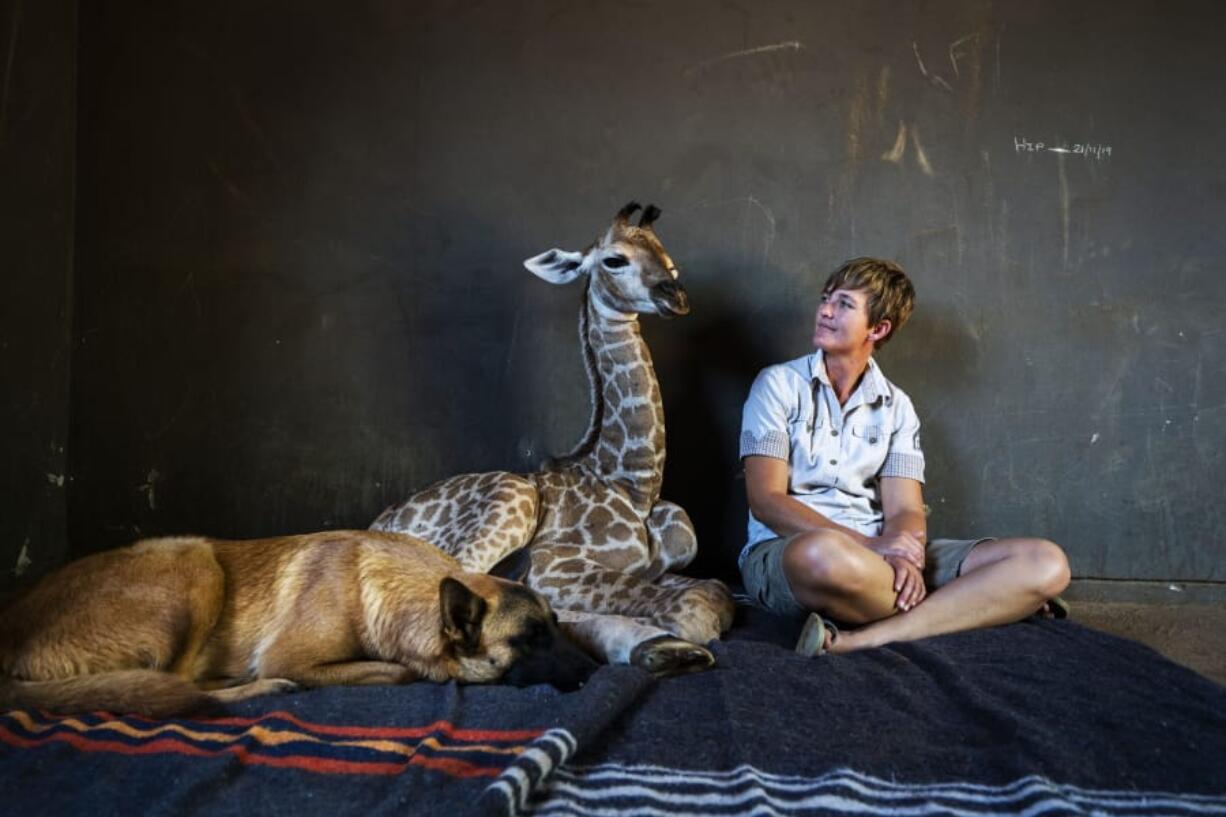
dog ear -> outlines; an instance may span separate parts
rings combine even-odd
[[[529,550],[526,546],[513,551],[502,559],[487,571],[488,575],[522,583],[526,578],[531,567],[531,558]]]
[[[476,650],[480,643],[481,625],[487,609],[486,601],[455,578],[445,577],[440,584],[440,597],[442,629],[445,638],[454,643],[462,650],[471,651]]]

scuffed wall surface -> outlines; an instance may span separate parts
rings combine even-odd
[[[68,403],[70,364],[74,138],[75,3],[71,0],[3,0],[0,4],[0,270],[0,385],[0,498],[0,591],[19,578],[37,575],[62,561],[67,551],[66,534]]]
[[[112,2],[83,4],[76,352],[73,359],[70,534],[82,553],[152,533],[202,532],[239,537],[366,524],[386,505],[435,479],[469,470],[530,468],[545,454],[569,449],[589,411],[573,321],[577,295],[531,279],[520,260],[549,247],[580,248],[631,197],[664,207],[659,233],[681,268],[695,308],[685,320],[644,322],[663,387],[670,452],[664,493],[692,513],[704,551],[695,572],[727,574],[745,527],[736,453],[740,404],[758,367],[806,352],[817,285],[841,259],[868,253],[900,259],[920,289],[916,318],[880,357],[886,373],[912,396],[923,418],[934,535],[1046,535],[1067,547],[1077,576],[1226,580],[1220,533],[1226,526],[1226,359],[1220,330],[1226,306],[1226,157],[1216,144],[1226,127],[1219,36],[1224,13],[1219,3],[758,2],[419,2],[306,0],[293,6],[245,2]]]

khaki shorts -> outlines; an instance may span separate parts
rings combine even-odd
[[[757,543],[745,557],[740,568],[746,593],[759,605],[770,611],[783,616],[799,618],[807,616],[810,611],[796,600],[782,567],[781,559],[784,550],[793,537],[778,537]],[[973,548],[983,542],[992,541],[992,537],[962,540],[940,539],[931,541],[926,547],[924,575],[926,587],[930,592],[948,583],[960,575],[963,562]]]

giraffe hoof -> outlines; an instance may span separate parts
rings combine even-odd
[[[665,635],[656,637],[643,642],[634,648],[630,656],[630,663],[660,677],[664,677],[705,670],[712,666],[715,660],[711,652],[702,646],[670,636]]]

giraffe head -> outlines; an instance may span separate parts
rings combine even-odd
[[[689,313],[688,296],[678,280],[679,272],[651,226],[662,212],[652,204],[643,211],[636,226],[629,219],[641,207],[632,201],[620,210],[603,236],[584,251],[549,250],[525,261],[525,267],[549,283],[566,284],[585,274],[590,277],[590,295],[599,309],[624,315],[653,314],[670,317]]]

